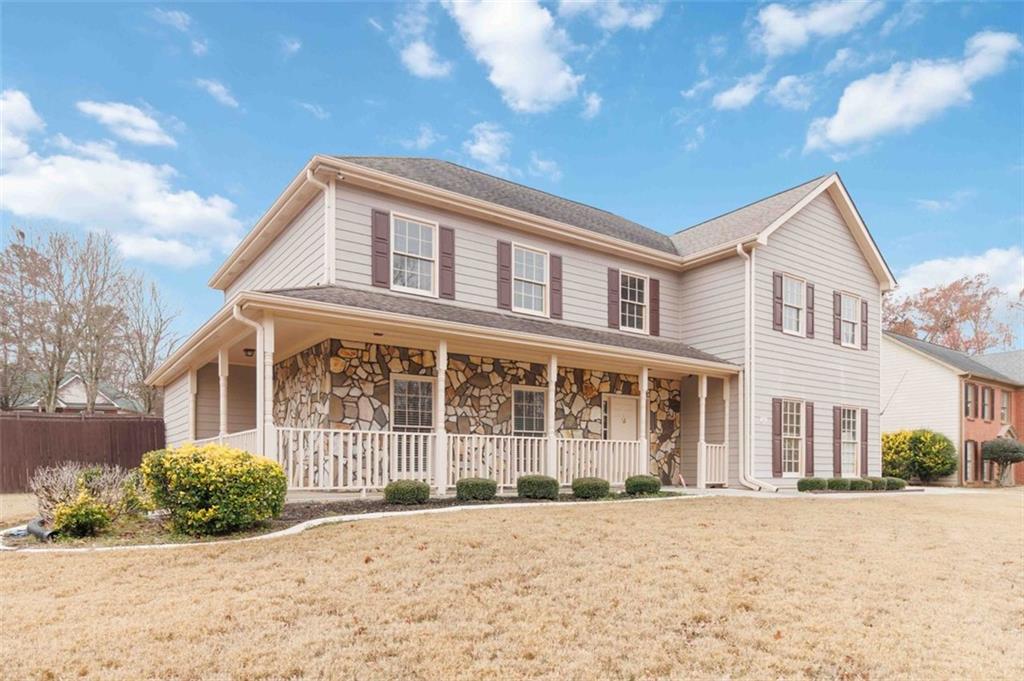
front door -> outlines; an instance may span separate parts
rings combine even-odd
[[[638,440],[638,409],[639,399],[623,396],[607,396],[608,420],[607,437],[611,440],[628,440],[633,441]]]

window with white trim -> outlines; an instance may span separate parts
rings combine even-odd
[[[620,329],[642,332],[646,332],[647,328],[648,307],[647,296],[647,277],[620,271]]]
[[[975,406],[974,403],[974,387],[972,384],[964,382],[964,416],[970,418],[974,415]]]
[[[783,331],[804,336],[805,330],[805,281],[783,274]]]
[[[963,479],[965,482],[974,480],[976,476],[976,467],[977,445],[975,441],[971,440],[966,440],[964,448],[964,456]]]
[[[436,286],[437,244],[437,224],[392,215],[392,253],[391,258],[392,288],[420,294],[434,295]]]
[[[520,436],[539,436],[545,434],[545,389],[539,388],[513,387],[513,435]]]
[[[516,245],[513,245],[513,311],[542,315],[547,315],[548,299],[548,253]]]
[[[982,418],[990,422],[993,418],[993,388],[984,387],[982,390],[981,401]]]
[[[858,409],[842,407],[840,411],[841,419],[841,472],[844,477],[857,476],[857,457],[859,449],[859,416]]]
[[[1009,423],[1010,413],[1010,393],[1005,390],[1001,390],[1000,421],[1004,424]]]
[[[801,465],[805,445],[804,438],[804,415],[803,402],[795,400],[783,400],[782,405],[782,467],[783,475],[799,477],[801,473]]]
[[[846,294],[840,294],[841,304],[841,344],[845,346],[859,347],[858,334],[858,330],[860,323],[860,298]]]
[[[434,381],[432,377],[407,377],[392,377],[392,393],[391,426],[393,430],[401,432],[429,432],[433,426],[433,403]]]

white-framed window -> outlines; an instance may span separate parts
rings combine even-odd
[[[1000,392],[1001,396],[1000,413],[1000,422],[1004,424],[1008,423],[1010,418],[1010,403],[1011,395],[1009,391],[1001,390]]]
[[[513,295],[512,306],[514,311],[546,316],[548,311],[549,272],[548,252],[513,244]]]
[[[783,275],[783,332],[805,336],[805,315],[806,311],[805,300],[806,283],[802,280],[788,275]]]
[[[858,454],[860,445],[859,410],[855,408],[844,407],[840,409],[841,425],[841,472],[844,477],[852,477],[857,475],[858,461]]]
[[[433,402],[435,378],[428,376],[391,375],[391,429],[400,432],[429,432],[433,426]]]
[[[520,436],[540,436],[546,434],[545,411],[546,389],[542,388],[519,386],[513,386],[513,407],[512,411],[513,419],[513,435]]]
[[[850,294],[840,293],[841,325],[840,333],[841,345],[849,347],[859,347],[858,332],[861,321],[860,316],[861,307],[859,298]]]
[[[964,446],[964,457],[963,480],[966,482],[975,480],[976,459],[977,453],[977,445],[975,441],[971,440],[966,440]]]
[[[964,383],[964,417],[971,418],[976,415],[975,410],[976,406],[974,402],[974,398],[975,392],[973,384],[968,383]]]
[[[643,333],[647,333],[648,307],[648,277],[624,271],[620,271],[620,329]]]
[[[784,477],[800,477],[802,468],[803,455],[805,450],[804,402],[797,400],[782,400],[782,469]]]
[[[391,279],[392,289],[424,295],[436,296],[437,270],[438,227],[436,223],[413,218],[397,214],[392,214],[391,229]]]
[[[993,403],[993,389],[988,387],[982,388],[981,405],[982,418],[987,421],[993,420],[993,411],[994,407]]]

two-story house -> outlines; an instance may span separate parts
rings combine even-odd
[[[209,280],[224,293],[225,304],[148,378],[164,388],[167,442],[221,440],[280,460],[294,488],[367,489],[397,478],[420,478],[445,489],[461,476],[486,476],[510,486],[521,473],[545,473],[567,482],[593,474],[620,484],[627,475],[650,471],[668,482],[775,490],[808,475],[856,476],[879,473],[880,297],[895,281],[837,174],[824,176],[669,236],[605,211],[443,161],[423,158],[317,156],[313,157]]]

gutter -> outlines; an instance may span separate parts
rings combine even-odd
[[[316,177],[314,169],[306,167],[306,180],[314,186],[322,190],[324,197],[324,220],[325,224],[324,241],[324,261],[323,284],[327,285],[333,283],[333,277],[331,252],[332,248],[331,229],[335,221],[335,216],[332,207],[331,190],[333,186],[333,179],[330,186]]]

